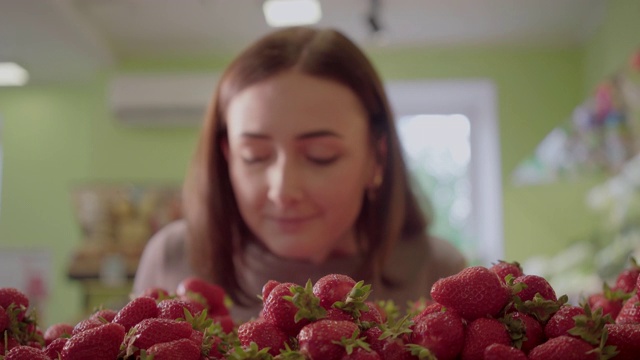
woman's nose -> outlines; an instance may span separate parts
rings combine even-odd
[[[271,169],[269,176],[269,182],[268,197],[270,201],[282,207],[289,206],[298,202],[302,199],[303,195],[301,176],[301,171],[297,167],[294,162],[284,160]]]

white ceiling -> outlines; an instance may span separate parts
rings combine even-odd
[[[193,58],[215,54],[235,52],[269,30],[261,13],[262,0],[0,0],[0,61],[18,61],[30,71],[33,83],[89,80],[99,69],[116,66],[123,59],[156,57]],[[593,33],[604,16],[606,2],[602,0],[381,0],[379,20],[384,30],[374,37],[366,20],[371,0],[320,0],[324,17],[318,26],[339,28],[365,48],[384,47],[473,46],[496,45],[551,46],[579,46]]]

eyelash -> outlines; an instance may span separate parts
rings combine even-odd
[[[332,156],[334,157],[326,158],[316,158],[308,157],[308,160],[318,165],[324,166],[329,165],[335,162],[338,158],[338,156]]]

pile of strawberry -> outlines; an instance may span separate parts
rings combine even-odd
[[[553,288],[543,277],[524,274],[519,264],[502,261],[488,268],[480,266],[468,267],[457,274],[437,281],[431,288],[431,301],[413,304],[403,317],[391,302],[372,303],[366,300],[370,288],[344,275],[329,275],[303,287],[295,284],[270,282],[263,289],[263,309],[259,319],[239,325],[238,336],[242,352],[252,354],[249,358],[268,359],[269,354],[279,360],[289,358],[334,360],[357,359],[384,359],[495,360],[504,359],[541,360],[640,359],[640,302],[638,298],[640,268],[634,263],[619,275],[615,285],[610,289],[606,284],[602,293],[589,296],[581,306],[569,304],[566,296],[557,297]]]
[[[117,360],[305,359],[317,360],[376,359],[500,360],[640,359],[640,267],[633,261],[617,278],[612,287],[604,282],[602,293],[587,295],[579,305],[569,304],[566,296],[557,297],[556,292],[543,277],[525,274],[519,264],[500,261],[491,267],[473,266],[436,282],[430,292],[430,300],[417,300],[403,312],[391,301],[370,302],[371,287],[342,274],[331,274],[305,285],[268,281],[262,289],[262,310],[257,318],[237,325],[231,320],[224,289],[195,278],[185,279],[173,294],[161,289],[150,289],[117,311],[102,309],[73,326],[61,323],[52,325],[43,332],[27,310],[29,306],[27,297],[15,289],[0,288],[0,360],[74,360],[78,359]]]
[[[101,309],[74,325],[63,323],[53,324],[44,331],[38,328],[32,312],[28,314],[29,302],[24,294],[13,288],[0,288],[0,332],[3,336],[0,342],[0,360],[98,360],[139,359],[143,360],[222,359],[226,344],[235,342],[235,325],[229,314],[229,310],[225,302],[226,294],[222,288],[195,278],[189,278],[182,281],[174,293],[170,293],[163,289],[149,289],[141,296],[133,299],[119,310]]]

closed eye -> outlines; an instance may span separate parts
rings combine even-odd
[[[308,160],[318,165],[329,165],[333,163],[338,160],[339,156],[334,156],[330,157],[308,157]]]

